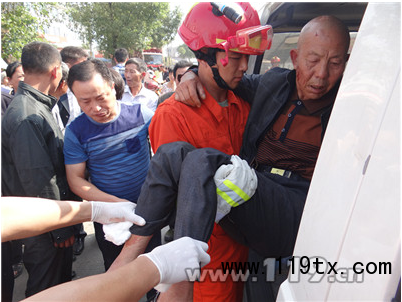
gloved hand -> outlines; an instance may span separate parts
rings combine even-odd
[[[141,226],[145,224],[145,220],[141,217],[135,214],[135,210],[136,204],[131,202],[103,202],[91,201],[92,207],[92,213],[91,220],[103,224],[108,224],[112,223],[125,221],[129,221],[138,225]]]
[[[104,234],[105,239],[109,241],[118,246],[123,244],[124,243],[131,237],[131,233],[129,229],[130,229],[133,224],[129,221],[125,221],[123,222],[114,223],[108,224],[104,224],[103,227]]]
[[[217,189],[217,212],[215,222],[219,222],[223,217],[229,213],[232,207],[236,207],[242,204],[251,198],[254,194],[257,188],[258,182],[255,171],[249,166],[247,162],[236,155],[232,155],[231,160],[232,164],[224,165],[219,167],[215,174],[214,179]]]
[[[179,239],[155,248],[155,249],[148,253],[140,255],[139,257],[144,256],[149,258],[155,265],[157,267],[160,274],[160,279],[159,284],[155,287],[158,291],[163,292],[167,290],[172,284],[187,280],[188,280],[187,273],[191,272],[191,277],[194,277],[193,273],[198,268],[200,268],[210,262],[210,257],[206,252],[208,248],[208,244],[204,242],[193,239],[189,237],[183,237]]]

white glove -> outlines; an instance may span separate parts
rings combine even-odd
[[[109,224],[104,224],[103,226],[103,230],[105,234],[105,239],[113,243],[118,246],[123,244],[124,243],[131,237],[131,232],[129,231],[130,227],[134,224],[129,221],[124,221],[126,222],[121,222]]]
[[[92,213],[91,220],[103,224],[108,224],[112,223],[125,221],[129,221],[138,225],[142,226],[146,223],[143,218],[135,214],[135,210],[136,204],[131,202],[103,202],[91,201],[92,207]]]
[[[254,194],[257,188],[258,182],[255,171],[249,166],[247,162],[236,155],[232,155],[231,160],[232,164],[224,165],[219,167],[215,174],[214,179],[217,189],[217,212],[215,222],[219,222],[223,217],[229,213],[232,207],[237,207],[251,198]]]
[[[164,245],[155,248],[155,249],[148,253],[139,255],[148,257],[155,265],[157,267],[160,274],[160,279],[159,284],[155,287],[158,291],[163,292],[167,290],[172,284],[187,280],[189,279],[188,274],[194,277],[193,273],[198,269],[198,276],[199,278],[200,268],[210,262],[210,257],[206,252],[208,248],[208,244],[204,242],[193,239],[189,237],[183,237],[173,241]]]

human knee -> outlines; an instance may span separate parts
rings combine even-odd
[[[157,151],[157,153],[170,154],[175,154],[188,151],[187,152],[191,151],[195,149],[195,147],[190,144],[186,142],[180,141],[176,141],[178,142],[173,142],[164,144],[159,147]]]

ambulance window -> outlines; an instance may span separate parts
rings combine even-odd
[[[297,44],[299,33],[291,32],[293,33],[278,33],[274,34],[271,49],[265,52],[262,60],[261,67],[259,72],[261,75],[273,67],[278,67],[290,69],[293,69],[293,65],[290,56],[290,49],[297,48]],[[351,32],[351,42],[349,52],[351,51],[354,44],[355,39],[357,35],[357,32]]]

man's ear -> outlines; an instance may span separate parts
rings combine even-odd
[[[290,56],[295,70],[297,68],[298,62],[297,60],[298,56],[298,49],[291,49],[290,52]]]
[[[56,65],[51,71],[51,75],[53,79],[57,77],[57,71],[58,67]]]
[[[66,80],[61,80],[60,85],[62,88],[69,86],[68,85]]]

